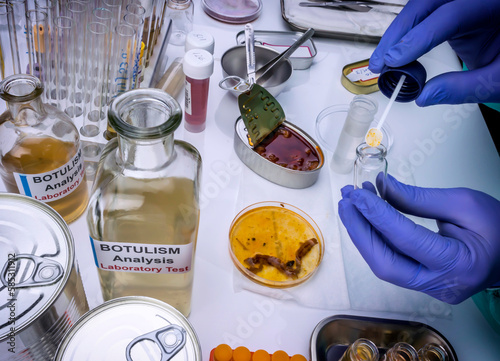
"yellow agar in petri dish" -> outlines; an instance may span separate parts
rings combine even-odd
[[[299,209],[287,204],[278,202],[261,202],[248,207],[240,212],[234,220],[230,230],[230,252],[234,263],[241,272],[255,282],[274,287],[289,287],[301,283],[310,277],[320,264],[323,254],[323,240],[320,229],[311,218]]]

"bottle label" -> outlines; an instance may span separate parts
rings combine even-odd
[[[73,192],[83,181],[85,173],[83,156],[80,148],[73,157],[64,165],[48,172],[36,174],[31,174],[13,173],[17,186],[21,194],[32,197],[43,202],[51,202],[63,198]]]
[[[192,101],[191,88],[191,84],[190,82],[186,80],[185,83],[185,111],[187,114],[192,115]]]
[[[91,243],[93,250],[95,262],[97,267],[103,270],[129,272],[160,274],[183,273],[191,271],[192,267],[193,243],[181,245],[157,245],[138,243],[130,243],[108,242],[94,240],[90,237]]]

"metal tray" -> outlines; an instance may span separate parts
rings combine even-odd
[[[453,348],[445,338],[437,331],[431,327],[422,323],[387,319],[342,315],[336,315],[322,320],[315,328],[312,334],[310,345],[311,361],[338,361],[341,357],[348,346],[359,338],[367,338],[376,344],[379,349],[381,356],[393,345],[398,342],[406,342],[412,344],[417,350],[428,343],[435,343],[442,346],[448,354],[449,361],[459,361]]]
[[[262,46],[270,48],[280,53],[284,51],[303,35],[303,32],[281,31],[265,31],[255,30],[254,33],[255,43]],[[307,69],[310,67],[317,52],[316,48],[312,39],[309,39],[294,52],[289,58],[292,64],[294,70],[300,70]],[[239,46],[245,44],[245,36],[244,31],[239,31],[236,37],[236,41]]]
[[[282,18],[287,22],[291,29],[301,31],[306,31],[310,27],[315,28],[315,36],[319,36],[332,38],[342,40],[354,41],[358,42],[377,43],[380,41],[381,37],[382,36],[366,35],[349,32],[331,31],[326,29],[322,29],[318,24],[314,24],[312,23],[307,26],[297,24],[289,18],[288,11],[294,5],[288,0],[280,0],[281,4],[281,8]],[[301,8],[305,11],[309,8]],[[327,13],[332,10],[327,10],[326,14]]]

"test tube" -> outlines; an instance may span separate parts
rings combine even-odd
[[[8,76],[21,73],[20,65],[17,46],[14,19],[13,6],[9,3],[0,3],[0,24],[6,24],[0,27],[0,72],[1,80]]]
[[[74,112],[75,106],[73,93],[75,89],[74,84],[74,49],[75,44],[74,35],[74,22],[71,18],[64,16],[55,17],[54,23],[55,31],[54,52],[56,65],[55,68],[55,88],[51,94],[51,99],[55,101],[60,109],[64,111],[74,120],[76,113]]]
[[[27,0],[9,0],[7,3],[11,4],[12,8],[14,24],[13,31],[13,37],[16,44],[17,52],[14,56],[17,56],[16,63],[19,64],[19,68],[16,72],[16,74],[21,73],[27,73],[29,70],[29,55],[30,57],[28,46],[28,28],[26,16],[28,9],[28,5]]]
[[[120,23],[122,18],[122,0],[101,0],[101,7],[109,10],[113,13],[114,17],[113,23],[112,26],[116,25]]]
[[[83,98],[89,95],[84,93],[84,53],[89,50],[85,48],[85,40],[87,20],[88,16],[87,9],[87,5],[78,1],[70,0],[67,4],[68,14],[73,20],[74,25],[73,32],[74,34],[73,39],[75,43],[73,47],[74,55],[73,53],[74,61],[74,89],[73,93],[75,107],[72,111],[75,117],[80,117],[83,113]]]
[[[28,47],[30,56],[29,59],[29,69],[28,73],[38,77],[42,83],[44,88],[47,88],[50,81],[50,66],[49,62],[50,44],[48,33],[48,14],[39,10],[30,10],[26,13],[28,28]],[[48,97],[46,92],[44,91],[42,98],[45,103]]]
[[[102,109],[106,106],[107,75],[108,43],[108,37],[109,31],[107,25],[97,22],[90,22],[87,26],[86,43],[87,53],[85,59],[85,70],[84,74],[85,84],[85,92],[88,96],[88,102],[86,101],[84,105],[84,113],[82,126],[79,133],[87,137],[96,137],[100,132],[100,125],[106,116]],[[94,154],[84,154],[84,156],[91,156]]]
[[[149,56],[150,50],[153,46],[152,42],[154,31],[154,15],[155,15],[153,11],[155,7],[156,0],[142,0],[141,3],[145,10],[144,17],[144,28],[143,33],[142,40],[145,45],[144,62],[144,66],[147,67],[149,63]]]
[[[134,48],[134,44],[136,40],[135,31],[131,26],[123,23],[116,26],[112,36],[113,36],[110,74],[110,90],[111,100],[120,94],[128,90],[132,89],[133,79],[133,70],[135,55]],[[116,133],[112,127],[108,124],[107,129],[103,136],[108,140],[115,137]]]
[[[141,53],[141,49],[142,37],[144,22],[143,17],[139,15],[129,13],[124,16],[124,22],[132,27],[135,31],[135,39],[133,45],[134,58],[133,71],[132,88],[138,88],[140,84],[139,75],[139,69]]]

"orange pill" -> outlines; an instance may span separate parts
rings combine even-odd
[[[270,361],[271,359],[271,357],[267,351],[263,350],[258,350],[254,352],[253,356],[252,361]]]
[[[304,355],[296,354],[291,357],[290,361],[307,361],[306,357],[302,356]]]
[[[233,361],[250,361],[251,359],[251,353],[247,348],[243,346],[238,346],[233,352]]]
[[[285,351],[279,350],[275,352],[274,352],[271,357],[272,361],[289,361],[289,357],[287,353]]]
[[[229,345],[225,344],[220,344],[215,348],[214,353],[214,360],[217,361],[230,361],[232,357],[233,353],[232,349]]]

